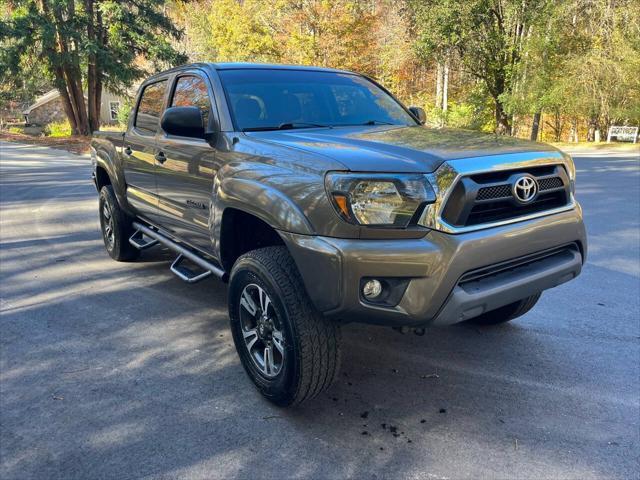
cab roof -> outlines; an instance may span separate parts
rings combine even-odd
[[[323,67],[299,65],[290,65],[262,63],[240,62],[225,62],[219,63],[205,62],[194,63],[186,64],[154,74],[147,79],[147,81],[163,75],[169,74],[185,70],[194,69],[201,69],[205,70],[209,69],[216,70],[247,69],[257,69],[300,70],[317,71],[354,74],[350,71]]]
[[[271,69],[294,70],[300,70],[321,71],[345,73],[353,73],[344,70],[325,67],[301,65],[272,64],[266,63],[233,62],[226,62],[224,63],[209,63],[210,66],[217,70],[238,69]]]

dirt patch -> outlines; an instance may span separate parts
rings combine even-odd
[[[5,132],[0,132],[0,140],[7,141],[18,142],[35,145],[39,145],[66,150],[78,154],[84,154],[89,152],[90,137],[77,136],[63,137],[55,137],[33,136],[29,135]]]

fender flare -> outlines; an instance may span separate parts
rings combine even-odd
[[[120,158],[116,148],[112,146],[106,149],[102,144],[92,144],[92,147],[95,151],[95,161],[94,170],[99,167],[106,171],[119,204],[127,213],[132,213],[126,197],[126,184],[123,177],[120,166],[115,163],[120,163]]]
[[[216,183],[214,195],[215,199],[214,232],[214,238],[219,238],[222,217],[226,208],[233,208],[255,216],[277,230],[306,235],[314,235],[314,229],[304,214],[294,202],[280,191],[271,185],[245,178],[227,177]]]

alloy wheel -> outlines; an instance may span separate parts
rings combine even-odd
[[[110,251],[114,248],[115,240],[114,225],[114,221],[112,212],[108,202],[104,202],[102,210],[103,224],[103,230],[105,239],[107,243],[107,247]]]
[[[281,372],[285,359],[285,343],[281,324],[277,316],[273,303],[265,290],[257,284],[251,283],[244,288],[240,297],[240,323],[245,345],[256,368],[266,377],[273,378]]]

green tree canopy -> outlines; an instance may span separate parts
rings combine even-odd
[[[573,139],[587,132],[589,140],[612,123],[640,125],[640,2],[633,0],[174,0],[167,2],[160,0],[4,0],[0,7],[0,101],[27,101],[54,85],[61,93],[74,131],[83,133],[96,128],[102,87],[121,92],[150,72],[187,61],[248,61],[318,65],[352,70],[375,77],[404,100],[425,107],[431,123],[525,136],[538,137],[538,125],[544,138],[562,139],[569,123]],[[80,91],[88,91],[86,102]]]
[[[525,38],[521,60],[514,70],[512,91],[504,97],[510,111],[517,114],[528,114],[545,111],[556,119],[550,123],[558,141],[561,133],[561,116],[566,115],[572,118],[573,131],[578,117],[587,118],[590,125],[590,136],[597,127],[607,128],[613,120],[623,123],[640,120],[640,3],[626,0],[610,1],[573,0],[564,2],[545,2],[541,7],[542,16]]]
[[[0,23],[0,69],[5,72],[3,81],[17,83],[19,78],[30,73],[24,67],[37,58],[47,75],[60,93],[73,133],[85,135],[98,128],[102,89],[104,85],[115,91],[122,91],[151,70],[185,62],[187,58],[171,45],[170,40],[179,38],[181,33],[162,11],[163,2],[156,0],[137,0],[130,2],[107,0],[13,0],[5,6],[4,17]],[[83,95],[86,84],[87,101]]]
[[[481,81],[494,102],[497,130],[501,133],[511,133],[512,119],[504,104],[504,96],[512,91],[513,85],[513,71],[521,59],[523,39],[540,17],[542,0],[415,0],[412,5],[415,12],[418,29],[418,37],[416,47],[421,57],[427,59],[433,56],[440,57],[455,52],[458,56],[462,67],[467,73]]]

